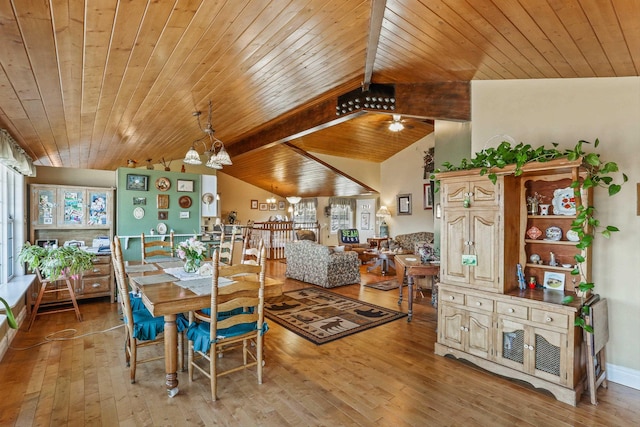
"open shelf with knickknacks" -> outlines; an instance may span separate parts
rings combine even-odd
[[[567,303],[566,296],[576,297],[575,288],[581,281],[590,281],[591,269],[590,249],[583,250],[577,247],[576,236],[570,231],[576,218],[576,206],[582,204],[591,206],[592,191],[581,191],[576,198],[570,183],[583,181],[585,172],[581,160],[558,159],[546,162],[533,162],[523,165],[521,174],[516,174],[513,166],[494,170],[497,176],[494,184],[477,169],[437,173],[443,202],[441,244],[442,258],[440,277],[438,309],[438,335],[434,353],[464,359],[494,373],[527,382],[535,387],[549,391],[559,400],[575,406],[581,395],[586,375],[585,363],[581,355],[583,335],[581,328],[575,324],[584,300],[578,297]],[[583,255],[584,261],[577,265],[574,255]]]

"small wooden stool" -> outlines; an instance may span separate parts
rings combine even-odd
[[[38,315],[51,314],[66,311],[75,311],[78,321],[81,323],[82,319],[77,302],[75,292],[71,283],[71,281],[67,276],[51,282],[49,279],[43,279],[39,271],[36,272],[41,285],[36,301],[32,310],[28,328],[29,332],[35,320]],[[43,297],[45,293],[52,293],[63,292],[68,290],[73,307],[63,307],[38,313]],[[63,279],[67,285],[66,287],[60,287],[56,286],[56,282]],[[47,285],[52,284],[54,288],[47,289]]]

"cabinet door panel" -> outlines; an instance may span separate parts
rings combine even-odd
[[[470,184],[470,190],[472,198],[472,207],[497,207],[500,201],[499,197],[501,185],[501,180],[499,180],[494,184],[485,176],[473,181]]]
[[[464,311],[456,308],[445,305],[442,308],[443,319],[440,333],[441,337],[440,342],[450,347],[462,350],[464,349]]]
[[[472,229],[470,238],[473,243],[474,252],[477,256],[478,263],[475,267],[470,267],[471,283],[476,286],[490,288],[497,288],[498,284],[499,254],[499,250],[501,243],[499,240],[499,215],[498,211],[492,210],[487,211],[473,212],[470,220]]]
[[[57,193],[55,188],[39,188],[33,191],[32,202],[32,219],[33,225],[40,226],[57,226],[57,219],[56,215],[57,209]]]
[[[514,322],[508,319],[503,318],[499,318],[498,322],[497,341],[496,345],[497,355],[497,362],[518,370],[524,371],[529,352],[528,345],[525,340],[525,327],[522,323]]]
[[[446,282],[463,283],[468,283],[469,275],[469,266],[462,266],[462,254],[467,253],[470,248],[465,244],[469,238],[469,216],[467,211],[449,211],[445,216],[443,226],[443,236],[441,249],[443,265],[443,277]]]
[[[566,364],[566,335],[556,332],[535,328],[534,331],[535,358],[534,367],[536,376],[555,382],[566,383],[566,374],[565,370]]]
[[[480,357],[488,358],[491,347],[491,343],[492,319],[491,315],[469,312],[468,315],[468,352]]]
[[[442,183],[441,187],[442,195],[442,201],[443,207],[450,208],[462,208],[464,200],[467,196],[469,192],[469,185],[467,181],[460,182],[446,182]]]
[[[85,203],[85,190],[80,190],[65,189],[60,191],[60,204],[61,202],[63,207],[60,213],[61,217],[59,221],[60,226],[71,226],[82,225],[86,224],[85,217],[86,208]]]

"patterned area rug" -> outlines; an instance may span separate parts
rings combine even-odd
[[[364,284],[364,286],[376,289],[385,291],[394,290],[398,290],[399,286],[397,280],[393,279],[391,280],[383,281],[379,282],[371,283]],[[403,284],[403,286],[408,286],[405,284]]]
[[[317,345],[323,344],[355,333],[363,331],[406,316],[406,314],[340,295],[321,288],[306,288],[301,290],[286,292],[280,296],[265,299],[265,313],[266,317]]]

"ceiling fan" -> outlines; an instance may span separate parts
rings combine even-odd
[[[386,129],[392,132],[399,132],[405,129],[411,129],[415,126],[409,124],[409,120],[403,119],[400,114],[393,114],[391,120],[384,120],[379,123]]]

